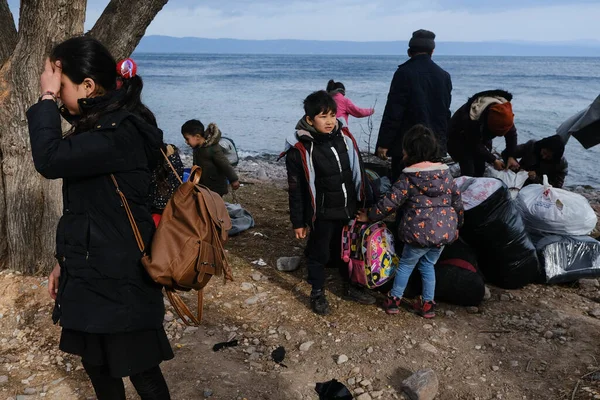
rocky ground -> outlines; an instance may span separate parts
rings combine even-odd
[[[163,369],[174,399],[317,399],[315,383],[336,379],[344,383],[359,400],[378,399],[402,399],[402,381],[418,370],[433,369],[438,380],[437,399],[562,399],[567,400],[600,399],[600,284],[595,279],[559,286],[532,285],[520,290],[508,291],[489,286],[489,298],[476,309],[440,304],[437,318],[428,321],[406,312],[390,317],[375,306],[360,306],[342,300],[336,272],[331,270],[328,286],[333,313],[325,317],[316,316],[309,310],[309,287],[303,280],[304,266],[293,272],[281,272],[276,269],[278,257],[301,256],[303,243],[294,239],[289,224],[287,197],[281,179],[282,168],[259,160],[246,160],[240,166],[245,184],[236,194],[236,199],[254,215],[257,227],[229,240],[227,246],[236,281],[225,285],[217,277],[211,281],[206,294],[204,323],[200,328],[186,328],[168,307],[165,325],[175,352],[175,359],[164,363]],[[60,329],[52,324],[50,318],[52,303],[48,296],[46,277],[25,276],[4,270],[0,275],[0,400],[59,399],[94,399],[93,392],[78,359],[57,351]],[[238,339],[238,345],[214,353],[213,344]],[[272,360],[271,353],[279,347],[285,347],[285,358],[279,365]],[[128,382],[128,398],[137,398]],[[194,296],[185,294],[189,304],[194,305]]]

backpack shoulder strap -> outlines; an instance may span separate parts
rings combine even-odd
[[[161,152],[172,171],[177,178],[182,185],[183,183],[183,182],[181,178],[172,164],[164,150],[161,147]]]
[[[114,174],[110,174],[111,178],[116,189],[116,191],[119,196],[124,207],[135,237],[139,250],[143,253],[145,249],[145,245],[140,231],[135,221],[135,219],[130,208],[127,200],[124,194],[121,190],[115,177]]]

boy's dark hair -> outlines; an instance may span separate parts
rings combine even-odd
[[[203,137],[204,137],[205,129],[203,124],[199,120],[195,119],[192,119],[187,121],[182,125],[181,130],[182,135],[199,135]]]
[[[408,166],[422,162],[430,162],[438,160],[438,143],[432,130],[420,124],[414,126],[408,131],[405,134],[403,141],[403,149],[406,153],[406,157],[404,161],[405,165]]]
[[[157,126],[155,116],[141,101],[141,92],[143,88],[143,82],[140,76],[136,75],[131,78],[122,80],[122,87],[117,90],[117,76],[116,61],[105,46],[97,40],[89,36],[79,36],[67,40],[57,45],[52,50],[49,58],[53,61],[60,61],[62,71],[74,84],[81,84],[86,78],[90,78],[102,89],[106,92],[118,91],[119,95],[114,96],[108,104],[102,103],[95,107],[88,108],[82,111],[81,118],[74,124],[74,132],[82,132],[91,129],[101,116],[119,109],[124,109],[138,115],[151,125]],[[98,93],[102,95],[106,93]]]
[[[312,119],[317,115],[321,113],[326,113],[330,112],[337,113],[337,105],[334,99],[325,90],[321,90],[312,93],[308,96],[306,98],[303,103],[304,107],[305,115]]]

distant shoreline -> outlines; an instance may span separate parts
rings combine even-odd
[[[272,40],[250,40],[221,38],[217,39],[192,37],[176,37],[151,35],[143,37],[136,50],[138,53],[161,54],[237,54],[260,55],[323,55],[392,56],[405,55],[408,45],[406,41],[372,41],[368,42],[350,41],[331,41],[309,40],[280,39]],[[474,56],[527,57],[531,56],[540,57],[600,57],[600,41],[586,41],[587,45],[583,45],[579,42],[498,42],[491,41],[483,42],[448,42],[440,41],[436,43],[435,56],[459,56],[463,57]]]

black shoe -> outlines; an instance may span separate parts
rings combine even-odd
[[[376,303],[376,298],[368,293],[367,289],[353,284],[345,284],[344,291],[344,299],[366,305],[371,305]]]
[[[321,289],[322,290],[312,290],[310,297],[310,301],[312,310],[317,314],[322,315],[326,315],[330,313],[330,309],[329,304],[325,296],[325,292]]]

